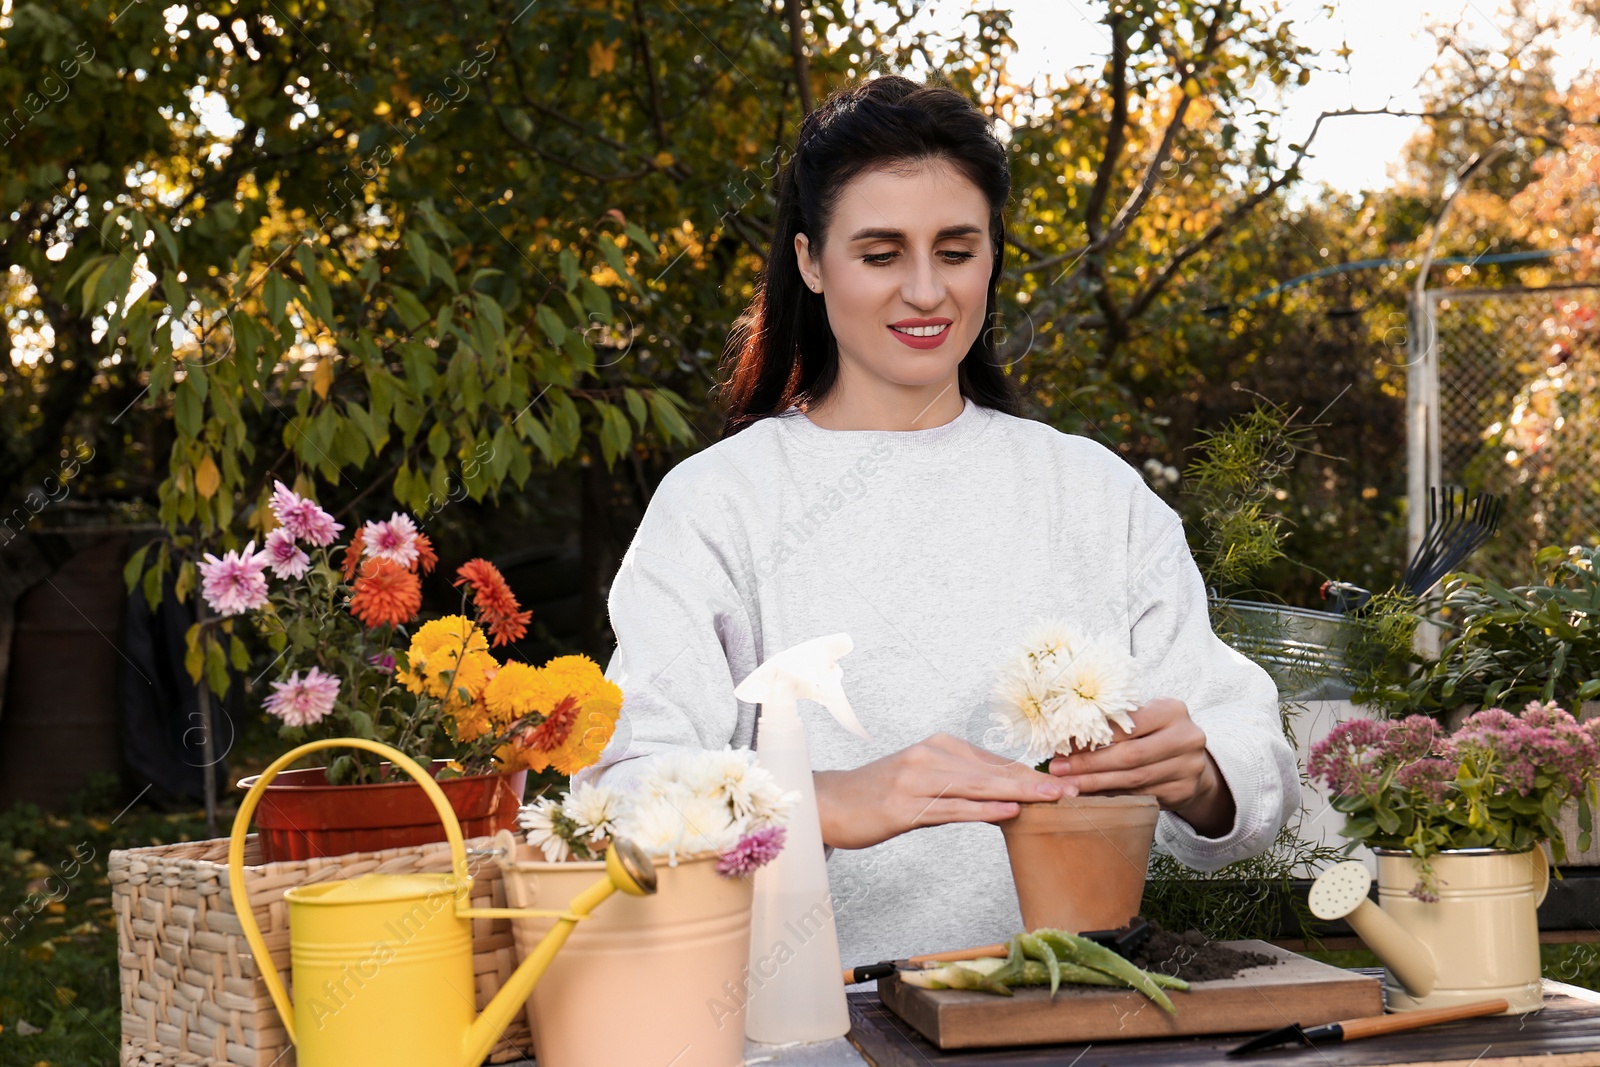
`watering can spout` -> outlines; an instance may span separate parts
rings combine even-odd
[[[648,855],[626,840],[613,840],[606,854],[606,874],[572,900],[564,912],[536,912],[525,909],[470,909],[460,914],[476,917],[547,915],[558,919],[474,1021],[464,1037],[462,1067],[476,1067],[483,1063],[502,1031],[525,1005],[533,989],[567,939],[576,923],[588,917],[592,910],[618,889],[632,896],[652,895],[658,887],[654,867]],[[516,844],[512,833],[502,830],[495,839],[495,847],[507,857],[514,857]]]
[[[1327,920],[1343,918],[1412,997],[1421,998],[1432,992],[1438,979],[1437,961],[1427,945],[1403,929],[1393,917],[1367,898],[1373,876],[1360,861],[1346,861],[1331,868],[1318,878],[1311,890],[1309,898],[1310,909],[1317,918]]]

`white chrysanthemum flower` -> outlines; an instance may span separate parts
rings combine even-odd
[[[1036,622],[1023,639],[1023,655],[1041,677],[1048,679],[1058,673],[1059,669],[1075,658],[1084,642],[1080,635],[1060,621],[1053,619],[1041,619]]]
[[[1046,707],[1047,718],[1052,722],[1056,751],[1093,749],[1111,744],[1114,739],[1110,724],[1114,722],[1128,732],[1134,728],[1129,713],[1137,707],[1135,664],[1127,650],[1108,641],[1100,640],[1085,644],[1058,678]]]
[[[542,797],[523,806],[518,813],[518,824],[526,833],[526,840],[530,845],[540,848],[548,862],[563,862],[570,856],[569,844],[557,833],[554,821],[561,808],[555,801],[549,798]]]
[[[799,791],[784,791],[769,771],[758,764],[751,767],[745,781],[749,799],[749,810],[741,828],[742,834],[786,824],[793,809],[800,799]]]
[[[575,787],[568,794],[561,806],[563,813],[574,823],[579,834],[590,839],[609,838],[615,831],[615,822],[623,808],[623,797],[615,790],[585,782]]]
[[[713,798],[693,795],[680,788],[676,792],[636,798],[617,820],[616,834],[640,847],[652,856],[666,856],[670,864],[676,864],[678,855],[709,851],[721,851],[733,846],[739,840],[739,833],[725,805]]]
[[[734,750],[729,746],[720,751],[713,750],[694,756],[695,773],[685,776],[686,783],[695,794],[714,797],[725,803],[733,817],[740,819],[748,817],[752,806],[751,790],[754,772],[761,770],[755,765],[755,753],[749,749]]]
[[[694,762],[699,753],[681,749],[672,749],[652,754],[646,758],[645,768],[637,779],[635,792],[642,798],[657,798],[677,795],[683,792],[702,792],[700,780],[702,776]]]
[[[1040,671],[1036,660],[1028,650],[1010,659],[998,680],[995,693],[1000,707],[993,714],[993,720],[1005,730],[1007,746],[1024,748],[1018,759],[1030,764],[1036,763],[1054,751],[1055,737],[1047,711],[1047,704],[1051,696],[1050,684],[1059,671],[1052,661],[1046,673]]]

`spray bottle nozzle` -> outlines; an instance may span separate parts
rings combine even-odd
[[[836,660],[852,650],[853,644],[848,634],[838,633],[803,642],[771,657],[748,675],[735,689],[735,697],[750,703],[773,704],[785,689],[791,699],[787,703],[792,709],[793,699],[808,698],[823,704],[843,727],[865,740],[872,740],[849,705],[842,688],[842,671]]]

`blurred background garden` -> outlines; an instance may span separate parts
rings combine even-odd
[[[1322,610],[1329,581],[1381,593],[1395,586],[1422,537],[1421,490],[1448,480],[1504,499],[1504,520],[1469,565],[1495,588],[1576,586],[1550,569],[1600,539],[1600,126],[1600,5],[1549,0],[1130,0],[1016,4],[461,0],[451,4],[0,1],[0,652],[0,1064],[112,1063],[120,1019],[105,860],[111,849],[210,836],[203,793],[213,780],[222,830],[239,794],[230,785],[285,749],[261,705],[273,652],[243,631],[197,643],[197,560],[265,536],[275,480],[319,501],[347,528],[407,510],[446,560],[492,559],[532,618],[515,656],[610,655],[606,589],[656,484],[675,463],[719,438],[718,371],[730,325],[751,297],[770,241],[774,183],[802,117],[836,85],[885,72],[950,83],[981,102],[1012,151],[1013,192],[996,339],[1033,418],[1110,445],[1185,517],[1202,558],[1245,557],[1206,572],[1221,596]],[[1541,624],[1537,594],[1523,594],[1514,681],[1472,694],[1585,702],[1600,692],[1600,595]],[[1457,705],[1455,674],[1414,659],[1406,627],[1362,680],[1394,709]],[[1265,411],[1276,420],[1233,486],[1213,435]],[[1595,984],[1597,937],[1546,949],[1549,975]],[[423,580],[425,611],[456,602],[447,567]]]

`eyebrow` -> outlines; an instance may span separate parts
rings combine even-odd
[[[902,240],[906,237],[903,231],[891,228],[863,228],[852,234],[849,240],[854,241],[873,239],[887,239]],[[947,226],[939,230],[935,237],[935,241],[948,237],[955,237],[980,235],[984,232],[980,227],[969,224]]]

